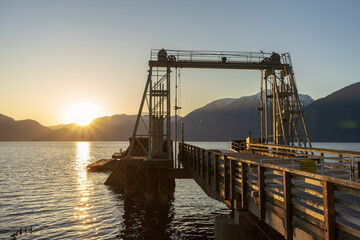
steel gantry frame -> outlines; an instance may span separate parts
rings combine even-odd
[[[307,146],[311,146],[295,81],[294,73],[289,53],[282,54],[258,52],[200,51],[192,51],[155,49],[151,51],[149,66],[149,72],[131,141],[128,155],[132,155],[136,142],[140,143],[139,139],[144,137],[147,138],[147,147],[140,144],[148,159],[161,158],[172,159],[171,126],[171,114],[170,83],[171,69],[186,68],[231,69],[245,69],[260,70],[261,74],[261,88],[260,107],[259,107],[261,123],[261,142],[277,144]],[[147,134],[143,135],[138,133],[140,123],[144,124]],[[174,107],[179,110],[179,105]]]
[[[164,158],[171,159],[171,128],[170,124],[171,120],[170,97],[170,77],[171,71],[169,65],[164,67],[150,67],[146,84],[136,122],[132,137],[130,142],[130,146],[128,155],[135,155],[135,145],[141,146],[145,156],[149,159],[160,158],[160,159]],[[148,134],[143,135],[138,133],[140,123],[142,123]],[[144,137],[147,138],[147,147],[142,145],[139,140]]]
[[[293,69],[290,54],[286,53],[281,56],[275,53],[273,53],[270,57],[263,60],[264,63],[270,62],[269,66],[261,69],[261,86],[260,109],[259,107],[261,118],[261,138],[265,137],[265,142],[268,143],[287,145],[311,146],[311,145],[303,115],[302,105],[299,98]],[[271,66],[271,62],[277,62],[284,66],[281,68]],[[270,125],[270,123],[272,132],[269,134]]]

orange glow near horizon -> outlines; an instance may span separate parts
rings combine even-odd
[[[84,103],[79,103],[72,106],[68,109],[67,114],[67,118],[69,122],[73,122],[79,125],[84,126],[85,126],[91,123],[93,119],[97,118],[102,116],[100,110],[94,105],[90,103],[88,103],[82,102]]]

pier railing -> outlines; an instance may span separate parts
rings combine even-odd
[[[176,61],[188,62],[201,61],[208,61],[221,62],[222,57],[226,57],[228,62],[238,62],[255,63],[259,63],[265,59],[270,57],[273,53],[255,52],[250,52],[228,51],[208,51],[186,50],[176,50],[166,49],[167,55],[170,56],[174,56]],[[161,49],[151,49],[150,60],[153,61],[158,61],[158,54]]]
[[[312,160],[316,162],[317,169],[316,173],[327,176],[340,178],[355,181],[360,181],[360,152],[352,151],[330,149],[301,147],[271,144],[251,143],[247,144],[243,142],[232,141],[231,144],[232,149],[236,151],[247,150],[255,153],[272,157],[280,157],[285,164],[290,162],[283,159],[291,159],[298,162],[301,160]],[[290,165],[283,164],[285,166],[290,167]],[[278,164],[282,164],[280,160]]]
[[[252,161],[214,151],[202,149],[195,146],[179,143],[179,149],[180,161],[187,171],[210,197],[224,202],[231,208],[235,210],[247,210],[257,216],[259,220],[266,223],[283,235],[287,239],[302,239],[306,238],[325,239],[360,239],[360,183],[330,177],[301,171],[281,166],[260,162]]]

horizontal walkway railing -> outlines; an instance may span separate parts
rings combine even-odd
[[[291,158],[307,158],[316,161],[319,169],[324,175],[328,175],[332,177],[336,177],[343,178],[354,181],[358,181],[360,178],[360,152],[352,151],[317,148],[312,148],[271,144],[251,143],[247,144],[243,142],[233,141],[231,143],[232,149],[236,151],[246,150],[263,155],[272,157]],[[340,175],[336,176],[336,172],[340,172]],[[344,170],[341,175],[341,169]]]
[[[360,239],[360,183],[310,173],[275,165],[243,159],[218,152],[199,148],[191,145],[179,143],[180,161],[185,168],[209,196],[224,202],[231,208],[235,210],[247,210],[255,215],[262,221],[266,223],[283,235],[287,239],[299,238],[301,233],[317,239]]]

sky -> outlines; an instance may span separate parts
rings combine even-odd
[[[307,1],[269,0],[257,1],[180,1],[64,0],[60,1],[36,0],[19,1],[15,0],[0,0],[0,113],[17,119],[34,119],[47,126],[71,122],[68,112],[72,107],[81,103],[88,103],[96,106],[99,116],[119,114],[137,114],[147,76],[150,49],[209,50],[287,52],[291,53],[299,93],[308,94],[316,100],[350,84],[360,81],[358,70],[360,63],[360,0],[335,1],[329,0]],[[181,73],[181,90],[182,116],[216,99],[252,95],[260,91],[260,73],[256,71],[230,70],[191,70],[183,69]]]

